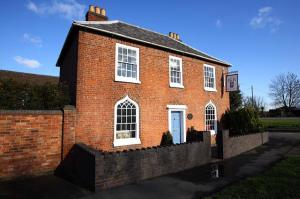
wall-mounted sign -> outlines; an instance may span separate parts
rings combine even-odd
[[[227,74],[226,77],[226,90],[227,92],[236,91],[238,90],[238,74],[236,73],[234,74]]]
[[[190,112],[187,116],[188,120],[192,120],[193,116]]]

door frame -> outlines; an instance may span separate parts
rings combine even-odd
[[[186,112],[187,106],[185,105],[167,105],[168,113],[168,128],[171,134],[172,134],[172,130],[171,132],[172,126],[171,113],[174,112],[181,112],[181,116],[182,120],[181,119],[182,124],[181,127],[182,125],[181,137],[182,143],[186,142]]]

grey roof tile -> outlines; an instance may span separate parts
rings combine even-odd
[[[206,59],[220,63],[230,66],[230,64],[208,55],[187,45],[180,41],[170,38],[169,36],[158,33],[142,28],[118,21],[97,22],[85,21],[75,21],[73,25],[77,25],[101,31],[108,32],[131,38],[149,43],[178,51],[198,56],[202,58]]]

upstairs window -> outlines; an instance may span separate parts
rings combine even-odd
[[[128,96],[123,99],[119,101],[115,104],[115,125],[114,146],[128,145],[133,144],[140,144],[139,133],[139,108],[137,103],[132,100],[131,100]]]
[[[140,83],[139,78],[139,49],[137,48],[132,47],[120,44],[116,44],[116,63],[115,80],[125,82]]]
[[[204,65],[204,86],[205,90],[210,91],[216,91],[215,74],[215,67],[213,66],[208,65]]]
[[[182,75],[183,77],[182,70],[182,60],[183,59],[172,56],[169,56],[169,73],[170,83],[170,87],[173,87],[184,88],[183,83]]]

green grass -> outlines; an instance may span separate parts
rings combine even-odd
[[[290,157],[285,159],[278,163],[268,171],[260,175],[253,177],[251,177],[236,183],[222,190],[218,193],[211,197],[206,198],[220,198],[224,199],[235,198],[276,198],[280,199],[295,198],[300,198],[300,156],[295,157]]]
[[[260,118],[262,122],[264,127],[267,128],[272,128],[289,129],[287,128],[294,129],[300,129],[300,118]]]

